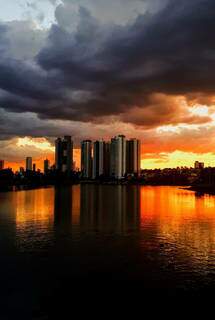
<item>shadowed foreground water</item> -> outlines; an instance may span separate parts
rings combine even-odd
[[[1,253],[0,262],[2,279],[1,284],[1,305],[0,312],[3,318],[17,312],[22,312],[22,318],[39,318],[47,314],[50,309],[54,309],[56,302],[63,298],[71,299],[75,289],[89,284],[90,288],[98,284],[103,288],[111,283],[123,284],[128,283],[138,284],[142,290],[160,289],[172,292],[176,290],[195,293],[215,288],[215,197],[207,195],[198,195],[193,192],[174,187],[102,186],[89,185],[70,187],[52,188],[18,192],[0,193],[0,247]]]

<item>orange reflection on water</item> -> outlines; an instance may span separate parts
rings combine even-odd
[[[145,229],[150,226],[156,229],[157,234],[160,241],[164,241],[181,249],[184,254],[188,255],[193,259],[204,259],[206,264],[210,255],[214,255],[215,251],[215,197],[213,196],[206,195],[199,197],[193,192],[175,187],[145,187],[141,189],[141,228]]]
[[[78,185],[76,186],[74,186],[71,191],[72,193],[72,200],[73,198],[72,205],[72,223],[76,225],[79,225],[80,223],[80,197],[81,199],[80,190],[80,186]]]
[[[32,233],[36,240],[45,241],[40,236],[46,237],[47,231],[49,240],[55,231],[74,233],[73,226],[77,232],[95,232],[127,235],[141,232],[141,248],[149,246],[156,248],[161,244],[165,244],[159,252],[167,252],[165,248],[171,247],[171,252],[168,252],[169,256],[178,252],[178,256],[183,256],[191,262],[207,264],[209,260],[215,262],[215,197],[207,195],[200,197],[193,192],[174,187],[102,186],[90,185],[79,185],[75,186],[33,190],[14,193],[12,199],[16,214],[16,225],[22,244],[32,238]]]
[[[19,192],[16,193],[16,222],[17,226],[23,226],[29,222],[31,223],[53,224],[54,200],[54,189],[49,188],[47,189],[39,189],[27,191]]]

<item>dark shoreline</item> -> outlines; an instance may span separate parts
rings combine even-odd
[[[204,194],[215,195],[215,186],[193,186],[185,188],[187,190],[194,191],[200,194]]]
[[[126,181],[102,181],[104,182],[99,181],[83,180],[79,180],[81,181],[70,182],[66,181],[61,183],[53,183],[37,185],[16,185],[8,186],[4,188],[0,188],[0,193],[9,192],[27,191],[39,189],[43,188],[60,187],[70,186],[79,184],[80,185],[87,185],[85,184],[92,185],[114,186],[120,186],[118,185],[127,186],[143,186],[158,187],[162,186],[171,187],[178,187],[185,190],[192,191],[196,192],[200,194],[206,194],[215,195],[215,186],[201,185],[197,186],[169,184],[147,184],[135,181],[136,182]]]
[[[55,185],[42,185],[34,186],[22,185],[20,186],[9,186],[4,188],[0,188],[0,193],[15,192],[23,191],[27,191],[41,189],[45,188],[46,189],[53,187]]]
[[[101,182],[99,181],[83,180],[79,180],[81,181],[71,182],[66,181],[61,183],[54,183],[44,184],[32,185],[28,184],[24,185],[15,185],[7,186],[4,188],[0,188],[0,193],[9,192],[27,191],[39,189],[43,188],[62,187],[77,185],[89,185],[116,186],[145,186],[158,187],[162,186],[171,187],[177,187],[185,189],[190,190],[190,186],[183,185],[163,184],[148,184],[139,182],[123,181],[105,181]]]

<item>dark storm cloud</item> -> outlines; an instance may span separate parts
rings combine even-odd
[[[0,43],[0,51],[4,52],[0,61],[0,106],[7,110],[18,112],[35,112],[40,118],[55,119],[66,119],[82,121],[98,121],[99,117],[124,114],[131,111],[134,106],[141,108],[150,108],[153,94],[160,93],[167,95],[187,95],[193,93],[213,94],[215,86],[215,44],[214,40],[215,18],[215,2],[211,0],[188,0],[176,1],[170,0],[164,9],[151,13],[147,12],[138,16],[134,22],[121,25],[103,23],[93,16],[88,9],[80,6],[79,15],[79,22],[75,31],[68,30],[69,12],[65,4],[61,9],[61,21],[51,27],[47,39],[38,52],[34,59],[17,60],[7,55],[7,44]],[[174,116],[174,124],[177,117],[178,107],[170,108],[168,103],[162,105],[162,110],[157,109],[151,113],[147,111],[147,117],[141,116],[136,122],[136,117],[126,118],[126,121],[151,126],[169,123],[164,120]],[[188,119],[188,123],[197,123],[196,117],[188,118],[180,115],[178,122]],[[0,40],[6,32],[0,25]],[[62,24],[64,14],[66,14],[66,26]],[[160,123],[159,112],[165,115]],[[71,20],[73,16],[71,11]]]

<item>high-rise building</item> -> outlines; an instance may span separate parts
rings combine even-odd
[[[0,160],[0,170],[3,170],[4,168],[4,160]]]
[[[110,149],[111,143],[109,142],[105,142],[104,147],[104,176],[108,177],[110,174]]]
[[[87,178],[88,179],[92,178],[92,141],[88,140],[84,140],[86,141],[82,141],[81,146],[81,169],[83,178]]]
[[[115,178],[120,179],[124,177],[126,173],[126,141],[125,136],[121,135],[119,135],[111,140],[110,153],[110,175]]]
[[[56,170],[61,171],[62,169],[62,140],[61,138],[57,138],[55,142],[55,164]]]
[[[73,155],[73,143],[71,139],[71,136],[65,136],[63,139],[59,138],[55,141],[55,161],[56,169],[61,172],[66,173],[70,173],[71,169],[72,171]]]
[[[141,144],[139,140],[135,139],[131,139],[126,142],[126,154],[127,161],[126,159],[127,165],[127,170],[126,168],[127,174],[130,174],[139,175],[140,171],[140,165],[141,157],[140,159],[141,148]]]
[[[34,162],[33,167],[33,171],[36,172],[36,164]]]
[[[100,147],[101,143],[103,146],[103,142],[97,141],[93,143],[93,179],[99,178],[100,176],[100,160],[101,162],[100,158],[103,157],[103,152],[101,152]]]
[[[47,173],[49,171],[50,167],[50,161],[47,159],[45,159],[44,162],[44,173]]]
[[[27,157],[26,160],[26,171],[32,171],[32,157]]]
[[[110,168],[109,170],[110,160],[110,144],[103,141],[95,141],[93,145],[93,177],[94,179],[98,178],[102,176],[108,176],[109,174]]]
[[[116,175],[116,165],[117,149],[117,142],[116,138],[112,138],[111,140],[110,147],[110,177],[115,177]]]
[[[62,142],[62,150],[63,154],[62,163],[62,172],[71,172],[72,168],[73,160],[73,144],[71,138],[71,136],[65,136]]]

